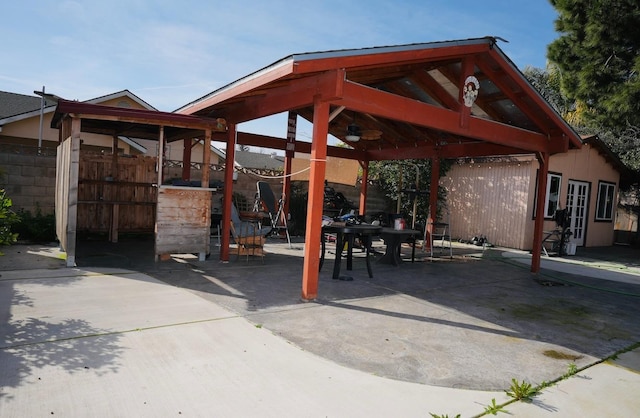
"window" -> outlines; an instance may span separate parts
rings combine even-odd
[[[561,184],[561,175],[549,173],[547,181],[546,200],[545,204],[544,217],[547,218],[552,218],[555,216],[555,212],[558,208],[560,194]]]
[[[596,212],[596,221],[611,221],[613,218],[613,205],[615,193],[615,184],[606,182],[599,182],[597,203]]]

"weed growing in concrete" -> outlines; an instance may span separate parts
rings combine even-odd
[[[512,378],[512,383],[509,391],[505,391],[507,395],[517,400],[531,401],[531,398],[537,394],[538,390],[529,383],[523,380],[520,384],[515,378]]]
[[[497,415],[498,412],[508,413],[508,411],[504,409],[499,405],[496,404],[496,401],[494,397],[491,404],[485,407],[485,414],[489,413],[493,415]]]
[[[568,378],[576,374],[578,371],[577,367],[575,363],[570,363],[568,366],[567,372],[563,375],[563,378]]]
[[[431,413],[429,414],[433,417],[431,418],[449,418],[449,415],[447,414],[443,415],[433,414],[435,413]],[[460,418],[460,414],[457,414],[454,418]]]

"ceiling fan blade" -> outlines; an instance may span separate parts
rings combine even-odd
[[[382,132],[383,131],[377,130],[363,130],[361,133],[361,139],[366,140],[377,140],[381,138]]]

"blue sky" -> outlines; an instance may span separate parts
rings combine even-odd
[[[171,111],[212,91],[276,61],[295,53],[473,38],[491,35],[507,39],[509,43],[499,43],[502,50],[522,69],[526,66],[544,67],[546,62],[546,46],[557,37],[553,24],[557,14],[547,0],[496,0],[470,1],[465,0],[327,1],[304,2],[257,0],[217,1],[110,0],[56,1],[21,0],[3,3],[0,36],[3,42],[0,70],[0,90],[32,95],[46,85],[46,91],[68,99],[85,100],[127,89],[160,110]],[[280,132],[267,132],[276,129],[265,124],[266,134],[285,134],[286,126],[284,122]],[[243,130],[254,131],[260,123],[254,122]]]

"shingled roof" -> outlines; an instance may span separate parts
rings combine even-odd
[[[284,156],[280,156],[273,154],[268,154],[245,151],[239,151],[241,150],[235,152],[235,160],[238,165],[244,168],[262,169],[271,170],[283,170],[284,164]]]
[[[41,106],[41,97],[19,94],[10,92],[0,91],[0,119],[2,119],[34,111],[39,110]],[[45,99],[45,107],[55,105],[54,101]]]

